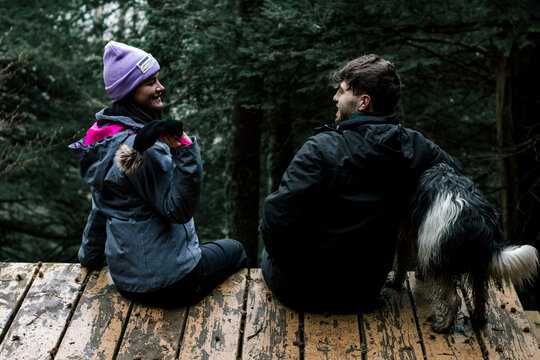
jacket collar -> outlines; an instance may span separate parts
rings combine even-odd
[[[104,115],[105,108],[96,114],[96,118],[98,126],[101,127],[111,124],[121,125],[129,127],[142,128],[144,125],[126,116],[120,116]]]
[[[360,126],[368,124],[398,124],[399,122],[397,115],[395,112],[391,114],[384,114],[372,112],[373,113],[358,113],[354,114],[347,120],[325,125],[321,127],[315,128],[315,132],[318,133],[326,131],[333,131],[342,132],[349,129],[353,129]]]

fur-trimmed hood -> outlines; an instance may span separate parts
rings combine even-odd
[[[99,190],[101,189],[113,162],[116,149],[123,143],[129,146],[133,146],[134,138],[133,134],[145,125],[137,122],[128,117],[120,116],[110,116],[104,115],[104,109],[96,114],[96,122],[92,128],[99,128],[104,133],[113,133],[95,142],[88,143],[87,139],[88,135],[68,146],[77,162],[81,176],[85,182]],[[112,126],[118,126],[116,131],[107,131],[106,128]],[[100,139],[99,133],[95,138]],[[94,130],[99,132],[100,130]]]

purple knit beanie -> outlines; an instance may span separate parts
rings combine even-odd
[[[136,86],[160,70],[160,65],[151,55],[137,48],[119,42],[111,41],[106,45],[103,59],[104,67],[104,75],[105,88],[111,98],[112,102],[116,102],[132,91]]]

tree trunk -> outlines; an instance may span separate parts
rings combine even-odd
[[[258,234],[259,212],[260,164],[260,125],[263,111],[247,107],[239,100],[240,96],[236,95],[233,99],[231,119],[232,123],[231,130],[231,139],[230,181],[227,187],[227,195],[229,203],[228,220],[232,236],[243,244],[248,257],[248,267],[258,267]],[[233,0],[235,15],[243,21],[248,22],[250,11],[254,11],[257,6],[257,2],[253,0]],[[243,81],[250,84],[247,88],[255,88],[251,84],[260,84],[256,79],[243,79]]]
[[[235,100],[233,104],[232,117],[232,136],[230,170],[231,179],[227,188],[229,203],[229,222],[232,237],[242,242],[248,256],[248,267],[258,267],[258,232],[259,212],[260,142],[260,125],[262,114],[261,110],[246,109]]]
[[[278,188],[281,179],[293,156],[292,125],[289,103],[285,103],[276,113],[269,118],[268,141],[267,168],[268,174],[268,187],[266,193],[270,193],[274,191]]]
[[[497,83],[497,122],[498,142],[501,158],[500,175],[502,188],[501,199],[503,227],[510,243],[519,244],[530,244],[540,249],[540,222],[537,217],[540,212],[540,123],[538,119],[538,104],[540,97],[540,88],[537,83],[540,78],[540,48],[528,47],[519,50],[513,49],[508,57],[503,57],[499,64]],[[540,281],[536,281],[536,293],[540,293]]]

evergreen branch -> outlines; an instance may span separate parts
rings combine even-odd
[[[17,232],[46,239],[63,240],[69,240],[74,238],[73,234],[63,234],[61,235],[57,234],[53,234],[44,232],[42,227],[38,226],[29,226],[29,224],[25,223],[18,225],[14,224],[13,221],[7,221],[4,219],[0,219],[0,227],[6,230]],[[56,225],[66,225],[62,223]]]
[[[447,25],[435,24],[427,24],[423,25],[413,24],[406,24],[397,28],[395,23],[388,23],[388,27],[383,27],[380,31],[392,34],[400,33],[407,34],[411,34],[416,32],[432,34],[461,35],[487,29],[500,29],[497,33],[504,33],[503,27],[500,21],[497,18],[496,20],[484,21],[458,22],[453,22]],[[513,25],[509,22],[508,24],[513,27]]]
[[[420,50],[427,52],[434,56],[443,60],[470,74],[480,78],[491,83],[492,79],[488,76],[469,68],[462,64],[455,61],[450,58],[445,54],[441,54],[434,51],[424,46],[418,45],[413,42],[408,40],[407,43],[409,45]]]
[[[15,197],[17,198],[0,198],[0,203],[19,203],[27,201],[30,201],[35,202],[37,199],[34,197],[25,198],[19,197]]]
[[[464,48],[469,50],[473,50],[483,54],[484,56],[489,57],[491,53],[484,47],[479,45],[479,43],[471,44],[465,42],[454,40],[449,39],[433,38],[421,38],[409,37],[408,39],[412,41],[423,43],[437,43],[453,45],[455,46]]]

